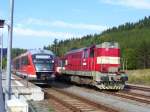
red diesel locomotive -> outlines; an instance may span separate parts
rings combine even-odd
[[[97,45],[95,45],[85,48],[78,49],[67,52],[63,58],[58,60],[57,62],[58,62],[56,69],[57,72],[62,75],[59,76],[64,77],[70,80],[79,84],[88,84],[93,85],[101,89],[123,89],[126,81],[128,80],[128,76],[123,72],[120,71],[121,64],[120,63],[120,49],[118,43],[114,42],[104,42],[104,43]]]
[[[55,75],[54,64],[54,60],[55,56],[52,52],[47,50],[43,50],[39,49],[40,50],[30,50],[25,53],[24,53],[20,55],[14,59],[13,60],[13,72],[17,75],[21,76],[28,79],[29,80],[33,80],[39,82],[45,82],[51,80],[53,80],[55,76],[54,73]]]

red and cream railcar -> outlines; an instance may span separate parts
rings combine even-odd
[[[70,51],[66,53],[64,57],[61,61],[61,65],[62,69],[59,68],[59,73],[64,75],[62,76],[69,77],[71,81],[76,82],[82,84],[91,84],[96,86],[101,89],[123,89],[124,87],[125,81],[129,80],[128,79],[127,75],[123,72],[120,71],[121,64],[120,63],[120,49],[118,43],[114,42],[105,42],[99,45],[95,45],[88,47]]]
[[[30,50],[25,53],[22,54],[14,59],[13,60],[13,72],[20,76],[25,77],[30,80],[41,81],[49,80],[53,80],[55,76],[54,73],[55,75],[54,64],[54,60],[55,56],[52,52],[47,50],[43,50],[39,49],[40,50]]]

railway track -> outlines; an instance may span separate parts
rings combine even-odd
[[[62,91],[61,89],[51,88],[45,88],[44,91],[46,94],[46,96],[52,100],[56,100],[54,101],[58,102],[63,105],[71,111],[74,112],[120,112],[117,110],[109,107],[105,107],[107,106],[94,102],[90,101],[89,100],[79,96],[77,96],[71,93],[65,92],[67,91]],[[61,111],[63,112],[63,110]]]
[[[150,88],[149,87],[139,86],[134,85],[130,84],[127,84],[125,89],[123,91],[115,92],[107,92],[105,91],[104,93],[113,95],[124,98],[133,100],[143,103],[150,104],[150,94],[148,95],[141,94],[137,92],[138,93],[132,92],[132,90],[136,90],[149,93],[150,92]]]
[[[104,90],[105,91],[100,91],[101,92],[105,94],[113,95],[119,97],[132,100],[137,101],[143,103],[150,104],[150,93],[149,92],[150,92],[150,88],[146,87],[131,85],[127,85],[127,86],[124,90],[116,92]],[[134,89],[135,90],[140,90],[140,91],[149,93],[148,95],[143,95],[145,94],[139,93],[137,91],[137,93],[130,91]],[[100,90],[96,89],[96,91],[98,91]],[[90,88],[91,90],[91,87]],[[128,87],[130,88],[127,88]]]
[[[149,95],[145,95],[141,93],[136,92],[138,93],[136,93],[131,91],[133,89],[139,90],[142,91],[149,93],[150,88],[144,88],[143,86],[143,89],[140,85],[140,87],[138,86],[131,86],[131,85],[129,86],[134,88],[127,89],[127,88],[124,90],[116,92],[112,92],[105,90],[107,91],[103,90],[105,91],[100,91],[101,92],[105,94],[113,95],[119,97],[132,100],[135,101],[142,102],[140,103],[150,104],[150,93]],[[87,87],[87,85],[85,88],[90,89],[94,90],[90,87]],[[95,90],[97,91],[98,90],[99,91],[98,89]]]
[[[147,92],[150,92],[150,87],[142,86],[130,84],[127,84],[125,89],[130,90],[130,89],[139,90]]]
[[[132,100],[137,101],[143,103],[150,104],[150,97],[148,96],[146,96],[141,94],[131,93],[126,91],[114,92],[106,92],[106,91],[103,93],[107,94],[112,95],[123,98]]]

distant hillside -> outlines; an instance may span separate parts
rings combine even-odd
[[[105,31],[100,34],[90,35],[85,36],[80,39],[76,39],[74,38],[61,41],[58,42],[57,39],[55,39],[53,44],[43,48],[49,49],[55,52],[57,54],[55,55],[61,56],[68,51],[72,49],[80,48],[82,47],[89,46],[93,44],[99,44],[105,41],[114,41],[119,42],[121,49],[122,54],[122,58],[125,58],[127,61],[128,69],[148,68],[150,68],[150,26],[150,15],[149,17],[145,17],[145,18],[141,20],[136,23],[126,23],[117,27],[114,27],[109,29]]]

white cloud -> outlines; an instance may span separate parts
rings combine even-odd
[[[62,21],[55,21],[51,22],[46,20],[37,19],[33,18],[29,18],[27,19],[20,22],[22,23],[19,23],[15,26],[24,27],[24,25],[36,25],[41,26],[45,27],[43,26],[49,27],[64,28],[72,29],[87,30],[100,31],[102,31],[108,28],[105,26],[92,24],[78,23],[77,24],[73,23],[69,23]]]
[[[150,10],[150,0],[100,0],[101,2],[114,5],[122,5],[123,6],[130,7],[138,9],[146,9]]]
[[[71,38],[80,38],[88,34],[92,34],[101,32],[102,31],[108,27],[98,25],[90,24],[85,24],[81,23],[75,24],[69,23],[62,21],[53,21],[53,22],[45,20],[32,18],[27,18],[29,19],[23,20],[14,25],[14,34],[15,40],[17,37],[17,40],[16,41],[22,38],[23,39],[25,40],[29,38],[35,40],[36,37],[36,43],[39,43],[40,45],[39,41],[41,38],[41,41],[45,41],[49,39],[51,39],[48,41],[52,41],[55,37],[56,38],[60,40],[63,40]],[[47,43],[45,42],[44,42],[42,43]]]
[[[105,30],[107,27],[105,26],[90,24],[85,24],[81,23],[75,24],[68,23],[61,21],[55,21],[54,23],[53,21],[53,26],[57,26],[65,28],[78,29],[82,30],[82,29],[86,30],[90,30],[101,31]]]
[[[35,30],[27,28],[23,28],[15,27],[14,30],[14,35],[21,36],[37,37],[51,37],[55,38],[64,39],[75,37],[80,37],[83,35],[78,34],[74,34],[66,32],[52,32],[45,30]]]

